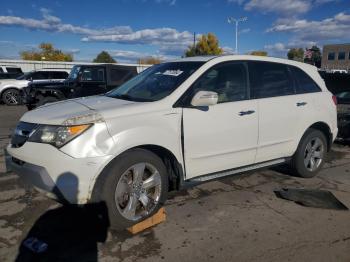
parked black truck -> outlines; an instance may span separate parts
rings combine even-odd
[[[27,106],[29,110],[33,109],[38,106],[57,101],[74,98],[96,95],[105,93],[119,86],[133,77],[148,67],[149,66],[131,65],[99,64],[98,65],[88,64],[86,65],[77,65],[73,67],[67,79],[61,83],[54,83],[56,84],[42,82],[38,84],[32,83],[23,89],[23,103]]]

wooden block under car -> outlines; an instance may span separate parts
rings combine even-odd
[[[130,227],[127,229],[130,233],[135,234],[136,234],[144,230],[163,222],[166,220],[166,215],[164,207],[160,208],[158,212],[151,217],[150,217],[143,221]]]

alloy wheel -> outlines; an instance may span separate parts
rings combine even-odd
[[[320,138],[316,137],[316,138],[311,139],[306,146],[304,156],[304,164],[307,169],[312,172],[318,169],[318,168],[321,164],[323,160],[324,154],[324,144],[322,140]]]
[[[19,95],[17,91],[15,91],[9,90],[11,91],[7,91],[4,95],[4,102],[8,105],[17,105],[18,103]]]
[[[127,219],[133,221],[139,220],[149,215],[156,207],[161,195],[161,176],[158,170],[151,164],[142,162],[132,166],[125,171],[120,178],[117,184],[114,197],[116,206],[121,215]]]

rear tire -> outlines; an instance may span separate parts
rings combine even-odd
[[[156,155],[148,150],[140,149],[133,149],[123,154],[117,158],[105,169],[101,175],[103,182],[97,184],[92,196],[93,202],[105,202],[108,208],[109,219],[111,227],[118,230],[124,229],[145,219],[155,214],[166,201],[168,192],[168,181],[166,168],[162,160]]]
[[[5,90],[2,95],[2,100],[6,105],[10,106],[19,105],[21,100],[20,97],[20,92],[19,90],[14,88],[10,88],[10,89]]]
[[[293,155],[291,163],[291,167],[294,175],[305,178],[310,178],[315,176],[320,170],[324,164],[326,155],[328,150],[327,145],[327,141],[325,135],[321,131],[316,129],[310,128],[306,132],[303,136],[294,155]]]

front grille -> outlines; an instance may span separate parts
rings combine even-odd
[[[35,130],[38,125],[36,124],[23,122],[19,122],[19,123],[16,128],[13,135],[12,134],[11,145],[14,148],[18,148],[24,145],[24,144],[28,139],[30,134]]]

